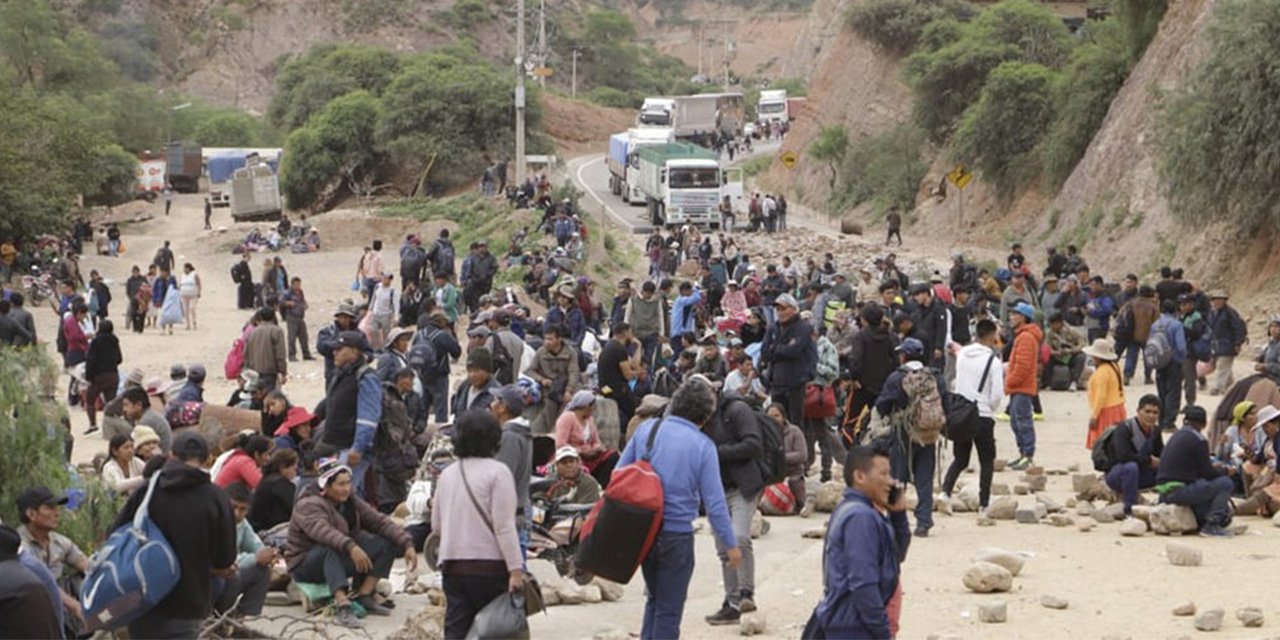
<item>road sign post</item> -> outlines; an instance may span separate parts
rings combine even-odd
[[[959,192],[959,224],[962,226],[964,222],[964,189],[973,180],[973,175],[969,169],[962,163],[958,163],[954,169],[946,175],[947,180],[953,184]]]
[[[786,168],[789,169],[793,168],[800,158],[798,156],[794,150],[789,150],[782,153],[779,158]]]

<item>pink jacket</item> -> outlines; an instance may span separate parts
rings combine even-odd
[[[220,487],[224,489],[238,482],[244,483],[252,490],[256,489],[262,478],[261,469],[253,458],[243,451],[237,450],[228,458],[221,468],[215,482]]]
[[[564,411],[557,420],[555,427],[555,441],[557,450],[567,445],[571,446],[581,453],[593,450],[602,446],[598,431],[593,418],[588,418],[585,427],[579,420],[576,414],[571,411]]]

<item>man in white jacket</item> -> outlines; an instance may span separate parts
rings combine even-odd
[[[997,325],[988,319],[977,322],[975,342],[961,348],[957,355],[955,393],[976,404],[979,418],[972,440],[954,442],[954,459],[946,473],[943,485],[943,494],[949,499],[958,477],[969,465],[971,451],[976,444],[980,468],[980,487],[979,498],[980,512],[984,513],[989,503],[996,451],[993,416],[998,412],[1004,399],[1004,375],[1002,363],[997,350]]]

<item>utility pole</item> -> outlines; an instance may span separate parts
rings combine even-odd
[[[537,62],[537,66],[541,68],[546,66],[548,55],[547,56],[545,22],[545,0],[540,0],[539,29],[538,28]],[[538,79],[540,86],[545,87],[545,75],[539,74]]]
[[[525,137],[525,41],[524,37],[525,17],[525,0],[518,0],[517,35],[517,54],[515,60],[517,78],[514,102],[515,110],[515,184],[523,186],[526,179]]]
[[[571,92],[572,97],[576,99],[576,64],[580,54],[580,50],[576,48],[572,50],[572,69]]]

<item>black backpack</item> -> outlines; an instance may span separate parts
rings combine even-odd
[[[1107,427],[1094,443],[1091,452],[1091,461],[1096,471],[1107,473],[1114,465],[1112,445],[1112,441],[1120,425],[1133,420],[1129,419]]]
[[[493,336],[493,345],[492,352],[494,363],[494,369],[495,377],[501,386],[515,383],[514,360],[505,346],[499,335],[495,333]]]
[[[763,454],[760,459],[760,468],[764,482],[768,485],[784,482],[787,478],[783,432],[783,426],[762,411],[753,408],[743,400],[735,398],[734,401],[740,402],[750,410],[755,417],[761,435]]]
[[[409,366],[417,372],[424,385],[427,379],[449,374],[447,365],[442,368],[439,355],[431,335],[420,331],[415,337],[406,358]]]
[[[455,257],[455,252],[452,245],[438,242],[434,254],[434,274],[452,274],[454,270]]]
[[[400,267],[402,277],[407,278],[412,278],[421,273],[422,268],[426,261],[426,254],[424,250],[419,247],[414,247],[409,249],[401,260]]]

